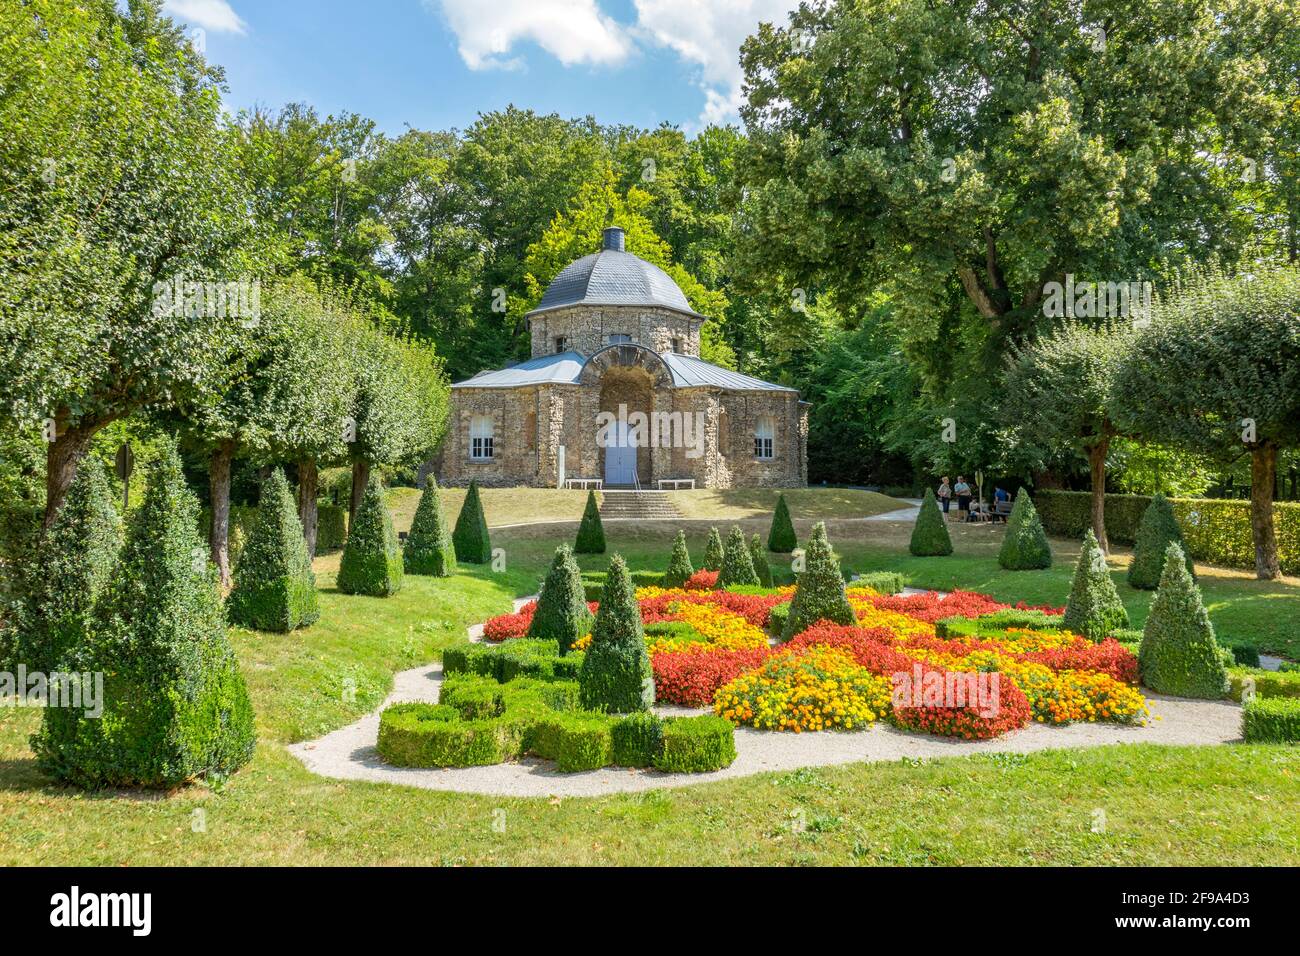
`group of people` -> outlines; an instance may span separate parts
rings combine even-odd
[[[936,493],[944,514],[949,514],[952,498],[956,498],[961,520],[967,521],[978,520],[971,507],[972,489],[963,476],[959,475],[955,484],[951,483],[949,477],[943,476]],[[1005,520],[1004,509],[996,506],[1004,505],[1010,501],[1009,493],[999,485],[994,490],[995,509],[988,515],[994,520]]]

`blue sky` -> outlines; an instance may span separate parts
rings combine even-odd
[[[398,134],[408,125],[423,129],[466,128],[477,114],[514,105],[569,116],[595,115],[599,121],[651,127],[667,120],[692,132],[711,122],[736,122],[740,98],[739,43],[763,20],[783,22],[794,0],[313,0],[165,0],[166,13],[201,33],[209,60],[226,67],[230,110],[304,100],[323,114],[351,111],[373,118],[386,132]]]

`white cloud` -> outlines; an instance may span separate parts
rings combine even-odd
[[[457,38],[460,56],[471,69],[500,68],[518,68],[523,62],[517,57],[506,57],[518,42],[534,41],[566,66],[581,64],[613,65],[622,62],[633,51],[633,45],[624,27],[601,12],[595,0],[424,0],[426,5],[441,10]]]
[[[164,13],[205,29],[215,32],[233,33],[242,35],[246,33],[246,24],[235,12],[226,0],[165,0]]]
[[[743,40],[754,32],[760,22],[767,21],[781,26],[787,24],[789,11],[798,4],[796,0],[646,0],[634,0],[638,15],[637,31],[656,44],[672,49],[683,60],[699,68],[699,79],[707,101],[698,121],[703,125],[734,120],[743,101],[742,86],[743,74],[739,64],[739,49]]]

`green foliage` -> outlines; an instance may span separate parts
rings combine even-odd
[[[944,517],[940,509],[933,489],[927,487],[913,530],[909,545],[910,553],[916,556],[944,556],[952,554],[953,548]]]
[[[503,682],[523,677],[541,681],[575,681],[580,671],[584,655],[579,652],[560,657],[557,643],[549,639],[511,639],[498,645],[466,641],[455,643],[443,651],[443,674],[473,674]]]
[[[774,553],[792,553],[797,546],[797,539],[788,506],[783,493],[778,498],[768,536],[767,549]]]
[[[491,543],[476,481],[471,480],[470,484],[452,535],[456,558],[460,561],[475,564],[485,564],[491,561]]]
[[[1253,568],[1255,556],[1251,525],[1251,506],[1248,501],[1216,499],[1169,499],[1189,558],[1228,567]],[[1079,492],[1039,491],[1036,498],[1044,526],[1052,536],[1079,537],[1090,524],[1088,494]],[[1106,495],[1106,525],[1111,543],[1133,544],[1141,522],[1153,499],[1134,495]],[[1300,502],[1274,502],[1273,509],[1279,558],[1283,572],[1300,575]]]
[[[538,599],[538,604],[528,631],[529,638],[554,640],[561,655],[565,654],[576,640],[589,632],[592,624],[580,570],[568,545],[560,545],[556,550],[551,566]]]
[[[256,522],[235,568],[235,582],[226,604],[227,615],[232,623],[263,631],[288,632],[315,622],[320,615],[315,580],[292,493],[282,471],[276,468],[262,486]]]
[[[852,580],[851,586],[858,587],[867,587],[887,595],[899,594],[907,586],[908,580],[901,572],[887,571],[878,571],[860,574]]]
[[[736,758],[733,724],[723,718],[710,715],[688,718],[671,718],[664,721],[662,728],[662,743],[654,763],[655,768],[664,772],[689,773],[714,771],[730,765]]]
[[[122,541],[121,523],[100,462],[91,458],[82,461],[64,503],[50,528],[42,535],[30,567],[25,569],[24,601],[19,609],[15,661],[25,664],[29,671],[51,672],[59,669],[60,662],[69,650],[86,639],[92,627],[98,601],[111,582]]]
[[[761,582],[755,569],[742,530],[737,526],[733,526],[729,532],[723,555],[723,559],[717,583],[717,588],[725,588],[733,586],[758,586]]]
[[[91,633],[66,656],[72,670],[104,673],[102,717],[71,708],[47,707],[32,746],[41,767],[55,778],[85,787],[173,787],[200,777],[219,777],[232,773],[252,757],[255,744],[253,714],[247,691],[227,635],[217,584],[196,531],[198,504],[186,487],[174,445],[169,445],[150,471],[144,501],[131,517],[118,575],[100,602],[101,609]]]
[[[318,502],[318,526],[316,548],[318,554],[339,549],[345,545],[347,534],[347,510],[345,506],[324,502]]]
[[[587,709],[615,713],[649,710],[654,701],[653,676],[645,645],[641,618],[625,563],[620,556],[614,555],[611,561],[592,633],[592,643],[586,652],[580,676],[582,706]]]
[[[1060,631],[1063,626],[1061,616],[1038,610],[1007,608],[973,618],[957,616],[938,620],[935,624],[936,636],[944,639],[961,636],[999,635],[1009,629],[1020,628],[1044,631]],[[1141,632],[1130,632],[1129,638],[1140,640]],[[1119,639],[1120,630],[1111,634]]]
[[[1228,649],[1232,655],[1234,664],[1247,667],[1260,667],[1260,654],[1256,646],[1239,642],[1228,644]]]
[[[772,638],[781,639],[786,627],[791,607],[791,603],[783,603],[773,607],[769,613],[768,625],[767,629]]]
[[[662,747],[664,723],[659,717],[650,712],[630,714],[616,720],[611,727],[612,751],[612,763],[617,766],[643,768],[652,766]]]
[[[461,767],[491,765],[518,758],[522,754],[526,727],[525,722],[496,717],[465,720],[452,706],[421,703],[407,703],[390,706],[381,714],[377,749],[382,758],[392,765],[410,767]]]
[[[1222,698],[1228,686],[1225,669],[1210,621],[1201,600],[1200,592],[1186,568],[1181,550],[1176,544],[1169,544],[1163,573],[1144,628],[1139,657],[1143,683],[1153,690],[1177,696],[1210,699]]]
[[[1300,743],[1300,700],[1281,698],[1263,698],[1257,697],[1244,704],[1242,716],[1242,736],[1247,743],[1266,743],[1289,744]]]
[[[785,642],[820,620],[849,625],[856,623],[856,617],[845,593],[845,585],[838,561],[831,548],[823,521],[814,526],[805,556],[805,570],[798,575],[795,592],[780,637]]]
[[[1257,668],[1235,667],[1228,671],[1229,685],[1228,695],[1232,700],[1240,701],[1253,695],[1262,698],[1285,698],[1300,699],[1300,672],[1290,671],[1270,671]]]
[[[599,601],[608,576],[604,571],[582,571],[581,575],[586,601]],[[629,571],[634,589],[646,587],[663,587],[665,576],[663,572],[648,570]]]
[[[436,479],[432,473],[427,476],[422,494],[414,516],[411,528],[403,548],[404,572],[411,574],[447,577],[454,573],[456,566],[456,555],[443,511]]]
[[[613,744],[611,720],[601,714],[566,713],[549,715],[538,721],[532,732],[533,750],[541,757],[554,760],[558,771],[564,773],[595,770],[613,763]]]
[[[705,553],[701,569],[712,571],[720,571],[724,557],[724,549],[721,537],[716,527],[711,527],[707,541]]]
[[[1135,588],[1151,590],[1160,583],[1164,560],[1170,544],[1176,544],[1184,553],[1188,573],[1195,579],[1194,564],[1190,553],[1185,553],[1186,547],[1178,521],[1168,500],[1164,495],[1158,493],[1151,500],[1143,515],[1135,534],[1134,554],[1128,570],[1128,583]]]
[[[770,589],[773,585],[773,578],[770,564],[759,534],[754,532],[749,541],[749,555],[760,586]]]
[[[1085,533],[1079,558],[1076,564],[1070,595],[1061,623],[1063,628],[1086,637],[1093,642],[1099,642],[1116,630],[1129,627],[1129,617],[1112,580],[1106,560],[1091,529]]]
[[[606,549],[605,538],[599,510],[594,491],[589,491],[585,508],[577,534],[576,544],[574,549],[577,554],[603,554]]]
[[[998,560],[1001,567],[1008,570],[1029,570],[1050,568],[1052,559],[1051,550],[1041,521],[1027,491],[1022,487],[1018,493],[1008,522]]]
[[[364,493],[342,555],[337,580],[338,589],[345,594],[360,594],[381,597],[391,596],[401,589],[403,578],[403,560],[401,550],[393,528],[392,519],[384,503],[382,490],[377,477],[371,476]]]
[[[694,573],[684,531],[678,531],[675,539],[668,566],[663,576],[662,585],[667,588],[681,588]]]

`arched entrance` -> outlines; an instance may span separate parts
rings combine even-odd
[[[653,377],[642,368],[612,367],[601,377],[600,414],[597,423],[597,454],[606,487],[631,487],[649,485],[651,478],[651,464],[646,423],[653,409]]]

